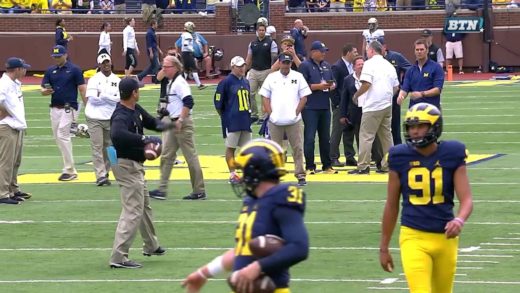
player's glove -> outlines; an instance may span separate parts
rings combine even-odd
[[[162,144],[162,141],[160,137],[154,136],[143,136],[143,142],[145,145],[150,143],[157,144]]]

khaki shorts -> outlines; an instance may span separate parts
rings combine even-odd
[[[459,42],[446,42],[446,59],[453,59],[454,57],[458,59],[461,58],[463,58],[463,52],[462,41],[457,41]]]
[[[251,140],[252,138],[252,133],[247,131],[238,131],[236,132],[228,132],[225,140],[225,144],[227,148],[235,148],[241,147]]]

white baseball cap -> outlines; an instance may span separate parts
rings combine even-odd
[[[105,53],[100,54],[97,58],[97,62],[98,64],[102,64],[105,60],[111,61],[110,55]]]
[[[233,57],[230,63],[230,67],[237,66],[239,67],[244,65],[245,64],[245,60],[240,56],[237,56]]]

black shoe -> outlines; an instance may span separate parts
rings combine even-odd
[[[348,174],[355,175],[368,175],[370,172],[370,167],[365,168],[367,169],[361,170],[357,169],[349,171]]]
[[[312,169],[308,169],[307,168],[306,173],[312,175],[317,174],[322,172],[322,170]]]
[[[142,266],[142,265],[136,262],[129,260],[124,262],[118,263],[110,263],[110,267],[113,268],[121,268],[132,269],[141,268]]]
[[[18,191],[13,195],[16,197],[22,197],[20,198],[28,199],[32,197],[32,194],[31,193],[27,193],[22,191]]]
[[[258,121],[259,117],[257,116],[251,116],[250,118],[251,124],[252,124]]]
[[[332,166],[335,167],[343,167],[346,166],[337,159],[334,159],[332,162]]]
[[[375,172],[379,174],[387,174],[388,172],[388,170],[379,169],[378,168]]]
[[[16,205],[21,203],[21,202],[8,197],[6,198],[4,198],[0,199],[0,204],[11,204]]]
[[[150,256],[154,255],[161,256],[159,255],[164,255],[166,252],[166,250],[161,247],[158,247],[155,251],[150,253],[146,252],[143,251],[143,255],[146,256],[150,257]]]
[[[207,88],[207,86],[202,84],[200,84],[197,88],[200,90],[202,90],[206,88]]]
[[[26,200],[22,197],[20,197],[18,196],[14,195],[10,197],[11,199],[16,201],[21,202],[25,201]]]
[[[165,200],[167,196],[165,192],[161,192],[161,191],[157,189],[149,192],[149,196],[152,198],[159,200]]]
[[[348,159],[347,157],[346,164],[344,165],[349,166],[357,166],[357,162],[355,158],[351,157],[349,157]]]
[[[62,173],[58,179],[60,181],[71,181],[77,179],[77,174],[69,174],[63,173],[63,175]]]
[[[265,120],[263,119],[257,119],[259,120],[255,123],[258,125],[262,125],[263,124]]]
[[[298,181],[298,186],[306,186],[307,184],[307,182],[305,178],[299,178]]]
[[[205,192],[200,192],[202,193],[192,193],[184,197],[183,196],[183,200],[205,200],[207,198]]]
[[[105,185],[110,186],[111,184],[111,183],[107,177],[101,177],[96,180],[96,185],[99,186],[103,186]]]

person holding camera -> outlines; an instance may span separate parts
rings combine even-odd
[[[167,121],[175,124],[175,128],[162,134],[164,142],[160,165],[161,173],[159,188],[150,192],[150,197],[161,200],[165,200],[167,195],[167,189],[172,169],[176,159],[178,149],[180,148],[188,165],[192,188],[192,193],[182,198],[185,200],[204,200],[206,197],[203,175],[195,145],[194,136],[194,125],[191,114],[194,102],[190,87],[182,75],[183,69],[182,63],[176,58],[172,56],[166,56],[163,61],[162,69],[160,74],[169,80],[169,83],[163,101],[166,107],[159,110],[159,113],[163,116],[162,121]]]
[[[110,119],[110,135],[117,157],[112,167],[115,178],[120,187],[122,210],[117,227],[109,264],[110,268],[140,268],[142,265],[129,259],[128,254],[138,229],[143,239],[143,255],[148,256],[165,254],[166,250],[160,247],[153,222],[152,210],[149,201],[149,195],[144,177],[145,173],[143,164],[145,160],[144,146],[150,143],[157,144],[162,144],[161,138],[154,136],[145,136],[142,128],[158,131],[166,131],[176,126],[170,122],[163,122],[153,117],[137,103],[139,99],[139,82],[133,78],[123,78],[118,84],[120,100]]]
[[[302,61],[301,60],[296,53],[294,46],[295,41],[293,37],[290,35],[284,35],[280,43],[281,50],[281,54],[282,53],[290,55],[292,59],[291,65],[291,69],[297,71]],[[271,66],[271,71],[274,72],[280,69],[281,65],[281,64],[278,58],[275,63]]]
[[[79,105],[77,99],[79,91],[84,105],[87,103],[86,94],[86,84],[81,70],[79,67],[67,60],[67,49],[60,45],[58,45],[53,48],[51,56],[54,58],[56,65],[49,67],[45,73],[41,85],[41,95],[52,95],[50,107],[50,115],[52,128],[54,137],[62,155],[64,166],[61,174],[58,179],[60,181],[69,181],[77,179],[77,172],[74,165],[71,136],[71,124],[75,121]]]
[[[290,34],[294,40],[294,45],[296,53],[301,60],[307,59],[306,58],[307,54],[306,53],[305,46],[304,42],[307,37],[308,30],[309,30],[307,26],[304,25],[302,20],[297,18],[294,22],[294,27],[290,30]]]

